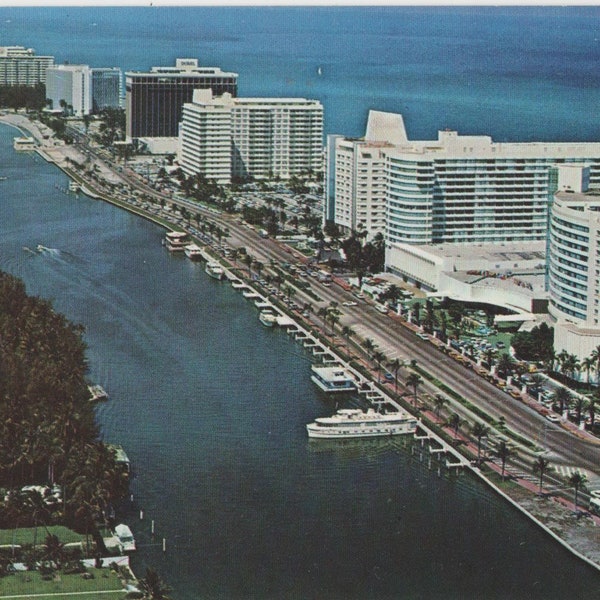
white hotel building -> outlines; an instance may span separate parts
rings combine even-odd
[[[30,86],[46,82],[46,70],[54,65],[54,56],[36,56],[35,51],[31,48],[25,48],[21,46],[4,46],[0,48],[0,85],[5,86],[23,85]]]
[[[246,177],[269,178],[275,176],[286,179],[293,175],[306,170],[317,171],[323,169],[323,108],[319,101],[300,98],[235,98],[226,93],[219,97],[213,97],[211,90],[194,90],[193,102],[184,104],[179,136],[178,160],[183,171],[189,175],[201,173],[221,184],[229,184],[233,177]]]
[[[563,350],[577,355],[580,360],[588,356],[600,343],[600,193],[588,193],[589,168],[582,166],[574,166],[569,170],[565,167],[559,169],[559,190],[554,197],[551,210],[547,260],[548,270],[549,313],[555,320],[555,350],[558,354]],[[570,181],[568,185],[563,184],[568,177]]]
[[[508,243],[545,241],[548,224],[548,209],[555,187],[550,174],[552,166],[571,162],[584,163],[590,166],[590,188],[600,188],[600,143],[497,143],[487,136],[463,136],[454,131],[440,131],[436,141],[408,141],[401,115],[370,111],[365,139],[355,140],[337,137],[328,146],[330,154],[327,163],[336,173],[328,173],[329,186],[325,214],[341,226],[354,229],[373,220],[380,229],[379,214],[383,203],[385,207],[386,269],[404,276],[411,268],[394,249],[414,245],[452,243],[471,244]],[[360,169],[348,169],[348,154],[359,155],[378,142],[378,158],[360,162]],[[374,181],[386,191],[374,203],[372,188]]]

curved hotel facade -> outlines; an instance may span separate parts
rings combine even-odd
[[[556,321],[555,330],[555,350],[558,354],[563,350],[576,355],[580,360],[586,357],[600,344],[600,195],[585,193],[586,183],[575,191],[560,191],[555,196],[551,208],[547,256],[549,312]],[[580,168],[585,182],[587,168]]]

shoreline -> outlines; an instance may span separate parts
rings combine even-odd
[[[97,190],[91,183],[67,167],[67,158],[70,153],[78,153],[77,149],[69,146],[57,146],[52,143],[44,144],[45,140],[39,131],[40,139],[35,134],[34,125],[25,117],[21,115],[16,115],[17,119],[7,119],[11,114],[0,117],[0,122],[11,126],[20,131],[24,129],[33,135],[41,146],[37,146],[35,150],[44,160],[57,166],[71,179],[81,185],[82,192],[93,198],[107,202],[154,223],[168,230],[185,229],[181,227],[147,211],[112,197],[105,193]],[[471,459],[458,449],[454,448],[455,453],[462,457],[468,464],[464,465],[495,492],[508,501],[518,510],[575,556],[600,572],[600,554],[595,558],[586,555],[571,542],[566,539],[542,521],[529,508],[496,485],[491,479],[470,463]],[[319,336],[319,344],[326,346],[329,352],[343,363],[346,363],[328,343],[326,336]],[[297,327],[305,328],[304,324],[298,322],[296,316],[278,302],[276,307],[293,320]],[[563,518],[573,516],[573,511],[568,505],[562,507]],[[232,266],[231,261],[225,259],[227,271],[231,273]],[[242,275],[235,275],[247,284],[252,282],[246,277]],[[600,519],[593,517],[594,523],[600,525]],[[399,406],[393,398],[387,397],[394,405]],[[535,500],[535,493],[531,492],[531,497]],[[522,490],[527,490],[526,486],[521,485]],[[370,383],[374,382],[371,372]],[[557,511],[560,507],[554,506]],[[378,387],[377,392],[382,393]],[[223,257],[218,257],[221,262]],[[25,126],[30,125],[31,129]]]

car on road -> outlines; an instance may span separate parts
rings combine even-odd
[[[343,306],[347,307],[351,307],[359,305],[358,304],[358,303],[354,301],[345,301],[344,303],[343,301]]]
[[[545,415],[545,418],[551,422],[555,423],[560,422],[561,419],[560,416],[554,413],[550,413],[550,414]]]
[[[395,381],[394,377],[391,373],[387,372],[384,375],[384,377],[385,381],[389,382],[393,382]]]

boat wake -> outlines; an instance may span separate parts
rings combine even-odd
[[[36,248],[38,254],[42,254],[47,255],[54,257],[59,257],[61,256],[61,252],[59,249],[46,247],[40,244],[38,244]]]

